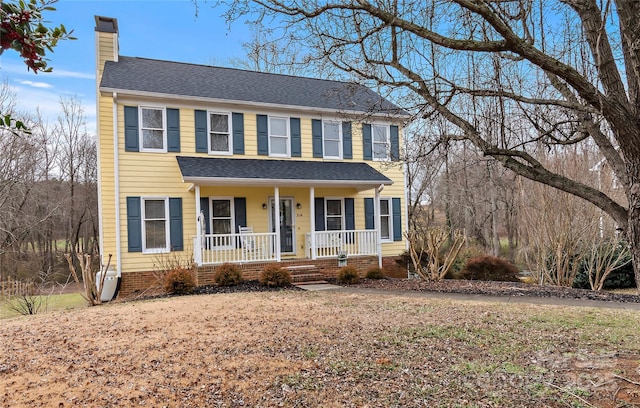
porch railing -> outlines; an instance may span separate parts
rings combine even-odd
[[[315,232],[315,249],[317,258],[333,257],[337,257],[340,253],[344,253],[348,256],[367,255],[377,255],[377,246],[376,242],[377,234],[375,230],[341,230],[339,231],[319,231]],[[307,256],[313,257],[313,249],[311,245],[311,233],[306,233],[306,240]]]
[[[275,249],[276,233],[248,233],[246,234],[208,234],[202,236],[202,243],[198,246],[197,237],[194,237],[195,259],[197,263],[202,264],[240,263],[247,262],[274,261],[278,258]]]

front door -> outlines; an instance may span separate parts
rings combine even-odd
[[[295,244],[294,239],[295,215],[293,198],[280,198],[279,212],[280,220],[280,253],[294,253]],[[274,217],[274,198],[270,198],[270,231],[275,232],[276,223]]]

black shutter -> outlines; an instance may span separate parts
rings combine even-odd
[[[141,216],[141,197],[126,197],[127,213],[127,225],[128,247],[128,252],[142,252],[142,238],[141,225],[142,221]]]
[[[325,225],[324,202],[324,198],[320,197],[316,197],[314,201],[315,205],[315,231],[325,231]]]
[[[393,241],[402,241],[402,231],[401,208],[401,198],[392,198],[393,216]]]
[[[232,122],[233,144],[233,154],[244,155],[244,117],[243,113],[232,113]]]
[[[312,119],[312,136],[313,158],[323,158],[323,149],[322,126],[322,120]]]
[[[167,152],[180,152],[180,130],[179,109],[173,109],[169,108],[166,110],[167,118]]]
[[[211,229],[210,222],[211,221],[209,203],[209,198],[207,197],[201,197],[200,200],[200,205],[202,213],[203,213],[205,225],[205,234],[210,234]]]
[[[182,206],[182,198],[169,198],[169,214],[170,222],[169,226],[170,232],[170,251],[181,251],[184,249],[183,238],[183,229]]]
[[[364,198],[365,214],[365,229],[375,229],[375,213],[374,198]]]
[[[207,112],[202,110],[195,110],[195,132],[196,152],[203,153],[208,153],[207,120]]]
[[[235,197],[234,200],[234,208],[235,228],[234,232],[239,234],[239,227],[243,226],[247,227],[246,204],[246,198],[242,197]]]
[[[290,118],[291,145],[291,157],[301,157],[301,137],[300,118]]]
[[[138,111],[138,107],[134,106],[125,106],[124,109],[125,142],[125,151],[134,152],[139,151],[139,138]]]
[[[391,161],[397,161],[400,159],[399,144],[399,135],[398,126],[392,125],[390,128],[390,145]]]
[[[352,198],[344,198],[345,208],[345,230],[355,230],[355,220],[354,199]]]
[[[363,160],[372,160],[372,145],[371,124],[362,124],[363,144]]]
[[[258,155],[268,155],[269,152],[268,147],[268,119],[267,115],[257,115],[256,119],[257,121],[257,145]]]
[[[343,159],[352,159],[352,126],[351,122],[343,122],[342,125],[343,147]]]

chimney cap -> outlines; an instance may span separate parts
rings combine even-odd
[[[95,15],[96,26],[95,31],[101,32],[112,33],[118,33],[117,19],[115,18]]]

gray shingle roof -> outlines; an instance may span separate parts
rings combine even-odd
[[[363,85],[352,83],[249,71],[236,69],[148,59],[143,58],[120,56],[118,62],[106,61],[100,86],[100,90],[113,90],[163,94],[201,98],[210,98],[235,101],[329,109],[343,111],[407,115],[407,113]]]
[[[246,159],[177,156],[177,161],[184,180],[189,181],[210,181],[214,184],[223,181],[234,181],[240,184],[255,185],[264,182],[279,182],[283,185],[290,185],[297,184],[304,185],[369,186],[373,186],[382,184],[391,185],[392,181],[366,163],[332,162],[288,160]]]

